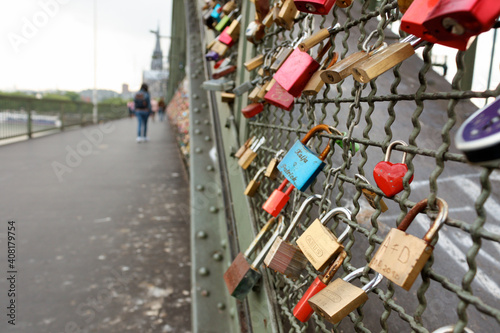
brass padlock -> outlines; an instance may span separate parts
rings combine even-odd
[[[418,202],[408,213],[397,228],[392,228],[370,262],[369,267],[382,274],[387,278],[404,289],[408,291],[411,287],[431,255],[434,247],[430,244],[437,234],[439,230],[448,218],[448,204],[442,199],[436,198],[437,205],[439,209],[439,213],[431,227],[425,235],[423,239],[407,234],[405,231],[418,213],[422,212],[427,206],[427,199]]]
[[[376,205],[375,198],[377,194],[367,189],[363,188],[362,187],[362,192],[364,196],[370,205],[373,209],[377,209]],[[382,213],[387,211],[389,209],[388,208],[383,199],[384,198],[380,198],[379,205],[380,203],[380,208]],[[359,174],[355,174],[355,178],[359,179],[365,183],[369,185],[370,185],[369,181],[363,176]]]
[[[262,20],[262,24],[268,28],[270,28],[274,22],[274,18],[273,20],[274,14],[274,6],[268,13],[264,19]]]
[[[401,42],[392,44],[387,47],[377,51],[370,55],[368,59],[352,68],[352,75],[355,80],[362,83],[367,83],[374,79],[405,60],[410,57],[415,53],[415,49],[426,44],[427,42],[412,35],[411,35],[401,41]]]
[[[254,197],[261,183],[259,179],[263,174],[267,167],[263,167],[258,170],[258,171],[252,180],[250,181],[245,190],[244,193],[247,196]]]
[[[364,266],[352,272],[342,279],[337,279],[328,285],[322,290],[308,300],[309,305],[313,308],[313,310],[326,320],[334,324],[338,323],[350,313],[366,302],[368,299],[368,293],[372,290],[382,281],[383,276],[377,272],[376,276],[361,288],[355,286],[349,282],[363,275]]]
[[[248,168],[252,161],[256,158],[258,149],[266,142],[266,138],[262,137],[261,139],[255,142],[243,153],[242,157],[238,160],[238,164],[245,170]]]
[[[223,276],[225,283],[230,295],[242,301],[252,289],[261,277],[260,273],[258,270],[271,246],[277,237],[282,234],[284,229],[283,218],[284,217],[280,216],[276,230],[260,252],[251,264],[248,261],[248,256],[243,255],[240,253],[235,259]],[[256,247],[252,245],[259,242],[254,241],[250,247],[254,252]],[[259,231],[258,240],[262,239],[262,236],[259,238],[260,233]],[[264,228],[270,223],[269,221]],[[247,254],[248,250],[244,253]],[[267,227],[268,230],[271,227]]]
[[[236,9],[237,9],[237,5],[235,1],[232,0],[223,5],[222,10],[224,13],[224,14],[228,15]]]
[[[248,98],[250,100],[255,103],[259,103],[263,99],[258,97],[259,93],[261,90],[262,89],[262,85],[261,84],[257,84],[253,90],[249,93]]]
[[[238,159],[242,157],[243,153],[253,144],[256,139],[256,135],[252,137],[247,139],[245,143],[240,147],[234,155]]]
[[[289,46],[282,46],[276,56],[276,58],[272,63],[270,67],[270,70],[275,71],[277,71],[279,68],[293,51],[293,48]]]
[[[221,101],[225,103],[234,103],[235,98],[235,94],[233,93],[222,92],[221,95]]]
[[[335,65],[328,69],[323,70],[320,74],[321,79],[326,83],[335,84],[341,81],[347,77],[352,74],[352,68],[369,58],[369,53],[363,51],[359,51],[352,54],[337,62]]]
[[[327,69],[333,66],[336,62],[338,58],[338,53],[334,52],[331,59],[326,59],[322,67],[315,72],[310,79],[302,92],[302,94],[310,96],[314,96],[318,94],[324,85],[325,83],[320,76],[323,70]]]
[[[352,3],[352,0],[337,0],[335,4],[336,6],[341,8],[345,8],[349,7]]]
[[[266,90],[270,83],[274,82],[276,81],[271,80],[267,80],[267,81],[263,83],[258,93],[257,94],[256,98],[260,101],[264,99],[265,93],[266,95],[267,90]]]
[[[297,9],[293,0],[285,0],[285,1],[281,7],[277,18],[276,23],[287,30],[291,30],[294,24],[294,20],[297,15],[299,12]]]
[[[244,65],[247,71],[251,71],[264,64],[265,57],[264,54],[261,54],[245,62]]]
[[[344,232],[337,239],[331,230],[325,226],[334,216],[341,214],[345,215],[350,221],[351,217],[351,213],[348,209],[341,207],[337,207],[326,213],[322,219],[316,219],[303,233],[297,240],[297,244],[306,257],[316,270],[321,271],[325,269],[332,260],[337,256],[339,252],[343,250],[343,245],[341,244],[347,237],[351,227],[348,225]]]
[[[263,22],[264,19],[267,15],[270,9],[270,7],[269,0],[255,0],[256,17],[258,21]]]
[[[216,40],[214,44],[210,49],[220,55],[220,57],[222,57],[226,54],[229,49],[229,46],[220,42],[221,41]]]
[[[298,47],[301,51],[306,52],[310,50],[311,48],[325,40],[325,39],[330,38],[330,42],[332,40],[331,35],[334,38],[339,31],[341,31],[341,27],[339,23],[335,24],[335,25],[328,28],[324,28],[318,31],[312,35],[298,42]]]
[[[281,149],[274,156],[269,163],[264,174],[267,177],[273,180],[276,179],[279,173],[277,166],[285,152],[285,150]]]
[[[264,263],[267,267],[287,276],[292,279],[297,279],[307,264],[307,259],[299,248],[295,245],[289,242],[293,232],[298,225],[303,214],[309,204],[314,201],[321,200],[321,195],[316,194],[305,199],[293,219],[283,238],[279,237],[276,240],[273,244],[264,261]]]

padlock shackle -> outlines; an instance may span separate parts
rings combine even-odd
[[[333,134],[332,130],[336,131],[341,134],[336,128],[324,124],[320,124],[312,128],[304,137],[301,141],[302,144],[307,144],[309,140],[313,137],[314,134],[318,132],[325,131],[330,134]],[[329,143],[327,146],[319,156],[319,159],[323,161],[326,158],[331,148]]]
[[[350,221],[352,217],[352,216],[350,211],[347,209],[343,207],[336,207],[327,212],[320,221],[323,226],[327,226],[326,225],[330,220],[331,219],[337,215],[342,214],[344,214]],[[347,237],[350,230],[352,230],[351,226],[347,224],[347,227],[341,235],[337,239],[339,243],[342,243]]]
[[[255,175],[252,180],[253,180],[257,181],[262,174],[266,171],[267,167],[261,167]]]
[[[259,266],[262,264],[269,251],[277,238],[283,233],[284,229],[284,222],[283,224],[284,217],[282,214],[279,218],[278,224],[273,234],[262,249],[250,266],[257,270],[258,270]]]
[[[287,152],[283,149],[280,149],[274,156],[275,159],[277,159],[281,156],[285,154]]]
[[[450,325],[443,327],[439,328],[436,330],[431,333],[453,333],[454,331],[455,325]],[[472,330],[466,327],[465,327],[463,332],[466,333],[474,333]]]
[[[244,253],[244,258],[249,258],[255,250],[258,244],[259,244],[266,232],[270,230],[276,221],[276,218],[272,217],[268,221],[260,230],[256,237],[255,238]]]
[[[324,284],[328,284],[342,265],[348,253],[344,250],[342,250],[330,267],[329,267],[325,273],[321,278],[321,280]]]
[[[440,198],[436,197],[436,200],[439,211],[438,215],[434,221],[430,228],[424,236],[423,240],[427,243],[429,243],[432,241],[436,234],[448,218],[448,206],[447,202]],[[428,199],[424,199],[417,203],[408,213],[403,219],[397,229],[402,231],[406,231],[409,226],[416,216],[426,208],[428,204]]]
[[[292,233],[297,226],[304,212],[309,204],[314,201],[321,200],[322,196],[318,194],[315,194],[306,198],[295,215],[283,238],[283,241],[289,241],[289,239]]]
[[[385,162],[389,162],[390,160],[392,149],[394,146],[399,145],[407,146],[409,145],[405,142],[401,140],[397,140],[390,143],[387,149],[384,160]],[[407,154],[406,152],[403,152],[403,156],[402,161],[403,164],[406,164],[406,160]]]
[[[367,178],[360,174],[355,174],[355,179],[359,179],[365,183],[369,185],[371,185],[368,180]]]
[[[374,278],[361,288],[365,293],[367,293],[374,289],[382,280],[383,279],[383,275],[377,272]],[[344,281],[349,282],[356,278],[362,276],[365,269],[364,267],[361,267],[352,272],[343,278]],[[372,270],[370,269],[370,271],[374,271]]]

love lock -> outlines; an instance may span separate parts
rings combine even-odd
[[[368,299],[368,293],[372,290],[382,281],[383,276],[377,272],[376,276],[361,288],[355,286],[349,282],[363,275],[364,267],[352,272],[342,279],[337,279],[330,284],[314,296],[310,298],[308,302],[315,312],[328,321],[334,324],[338,323],[350,313],[365,303]]]
[[[256,193],[260,186],[261,182],[260,180],[259,180],[266,170],[266,167],[261,167],[255,175],[253,179],[250,181],[245,190],[244,193],[247,196],[253,197]]]
[[[408,291],[425,265],[433,251],[433,246],[430,244],[448,217],[448,204],[443,199],[437,198],[436,199],[439,210],[439,214],[422,240],[405,232],[418,213],[423,211],[427,206],[427,198],[416,204],[408,213],[397,228],[392,228],[370,262],[369,267],[382,274],[387,278],[404,289]]]
[[[403,153],[402,163],[396,163],[394,164],[389,161],[392,149],[394,146],[399,144],[405,146],[409,145],[405,142],[397,139],[388,146],[384,161],[378,163],[375,167],[373,173],[374,180],[387,197],[392,197],[403,190],[403,178],[408,171],[408,166],[405,164],[406,160],[406,152]],[[413,179],[413,174],[409,182],[410,184]]]
[[[324,15],[328,14],[337,1],[335,0],[294,0],[296,6],[299,11],[309,13],[311,14]]]

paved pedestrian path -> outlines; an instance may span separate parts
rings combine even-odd
[[[190,332],[190,289],[189,216],[180,213],[177,204],[190,202],[188,182],[172,130],[166,122],[149,123],[149,143],[136,143],[136,119],[125,119],[102,125],[70,130],[57,134],[0,147],[0,332],[36,332],[40,333],[81,332]],[[16,221],[16,310],[15,327],[7,323],[8,283],[5,277],[7,273],[7,220]]]

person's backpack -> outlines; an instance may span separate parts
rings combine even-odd
[[[148,105],[147,102],[145,94],[143,91],[138,91],[140,92],[137,92],[134,98],[135,109],[146,109]]]

